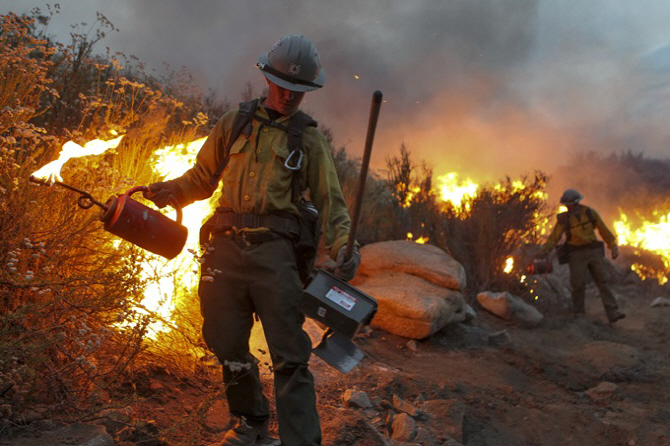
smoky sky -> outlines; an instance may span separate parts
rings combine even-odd
[[[344,0],[191,0],[60,0],[61,12],[53,20],[48,31],[66,41],[71,24],[94,22],[96,10],[103,13],[118,29],[97,45],[101,53],[107,48],[136,56],[155,72],[186,67],[203,91],[215,90],[219,96],[236,103],[248,81],[259,93],[266,83],[254,65],[260,53],[266,52],[279,37],[286,34],[302,34],[311,39],[319,49],[328,81],[323,89],[307,94],[302,107],[333,133],[336,143],[357,157],[362,153],[372,93],[379,89],[384,95],[372,156],[372,166],[380,167],[405,144],[414,158],[432,166],[437,176],[454,170],[477,181],[492,180],[541,170],[550,173],[575,152],[592,151],[605,154],[632,151],[655,157],[667,157],[670,131],[664,120],[670,110],[670,27],[670,4],[660,0],[625,1],[621,0]],[[44,1],[9,0],[0,5],[0,12],[24,13],[36,6],[46,10]]]

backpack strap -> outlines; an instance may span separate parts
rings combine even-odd
[[[566,234],[566,239],[565,243],[566,243],[570,240],[571,234],[569,214],[568,212],[563,212],[558,214],[557,218],[559,223],[563,225],[565,234]]]
[[[292,203],[298,203],[300,199],[300,174],[304,157],[304,148],[302,138],[305,128],[309,126],[316,127],[318,126],[317,122],[307,114],[299,110],[291,118],[286,126],[271,120],[266,119],[255,114],[253,118],[263,123],[260,125],[265,125],[283,130],[287,132],[288,138],[287,144],[290,152],[284,164],[287,169],[293,172],[291,187],[292,199]]]
[[[596,219],[591,208],[587,207],[586,209],[586,213],[587,217],[594,228],[596,227],[597,223],[596,224]]]
[[[215,187],[228,163],[230,150],[235,141],[238,139],[243,130],[245,131],[245,138],[249,139],[251,135],[253,119],[259,100],[258,98],[248,101],[239,103],[239,111],[233,123],[227,143],[224,149],[223,157],[219,163],[216,170],[210,179],[210,184]]]
[[[288,169],[293,171],[291,190],[293,203],[297,203],[300,198],[300,173],[302,166],[302,161],[304,154],[302,139],[303,132],[307,126],[317,127],[317,122],[304,112],[298,111],[293,116],[289,122],[288,129],[288,147],[290,151],[289,155],[286,160],[285,165]]]

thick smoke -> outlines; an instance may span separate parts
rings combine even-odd
[[[372,160],[373,167],[383,168],[386,157],[397,154],[401,144],[406,144],[415,159],[433,165],[436,176],[453,171],[477,181],[495,181],[509,175],[513,177],[538,170],[552,175],[552,191],[590,182],[575,176],[575,170],[561,168],[583,153],[612,154],[641,153],[648,157],[665,158],[670,135],[664,120],[670,101],[667,75],[670,70],[669,6],[650,0],[628,3],[607,1],[489,0],[337,0],[234,1],[208,0],[185,2],[181,0],[97,1],[61,0],[61,13],[50,30],[66,38],[70,25],[83,21],[92,22],[98,10],[121,30],[107,37],[102,44],[128,55],[133,54],[160,72],[165,62],[174,70],[186,66],[204,90],[215,89],[221,97],[236,102],[248,81],[259,93],[266,84],[253,64],[282,34],[301,33],[313,40],[319,48],[328,79],[325,88],[307,95],[303,107],[334,134],[336,143],[355,155],[362,153],[372,92],[382,90],[385,100],[380,114]],[[597,187],[614,190],[618,175],[609,179],[607,169],[595,170],[604,182]],[[26,1],[10,0],[0,10],[27,12]],[[595,197],[588,189],[584,195]],[[550,200],[558,200],[553,191]]]

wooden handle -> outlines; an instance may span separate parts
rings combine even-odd
[[[355,235],[357,230],[358,222],[360,216],[361,206],[369,164],[371,151],[376,127],[382,100],[382,93],[378,90],[373,93],[371,105],[366,139],[361,169],[356,191],[351,220],[351,225],[345,253],[345,260],[352,257],[355,241]]]

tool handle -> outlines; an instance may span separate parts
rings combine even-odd
[[[182,220],[182,208],[177,204],[176,200],[170,200],[168,204],[173,207],[176,211],[176,222],[181,224]],[[141,192],[145,193],[149,191],[148,186],[136,186],[127,191],[126,194],[129,197],[137,192]]]
[[[367,134],[359,179],[357,186],[351,221],[351,225],[345,253],[345,259],[350,259],[353,253],[357,228],[361,210],[361,206],[369,164],[371,151],[376,127],[382,100],[382,95],[381,91],[377,90],[373,93],[368,124]]]

